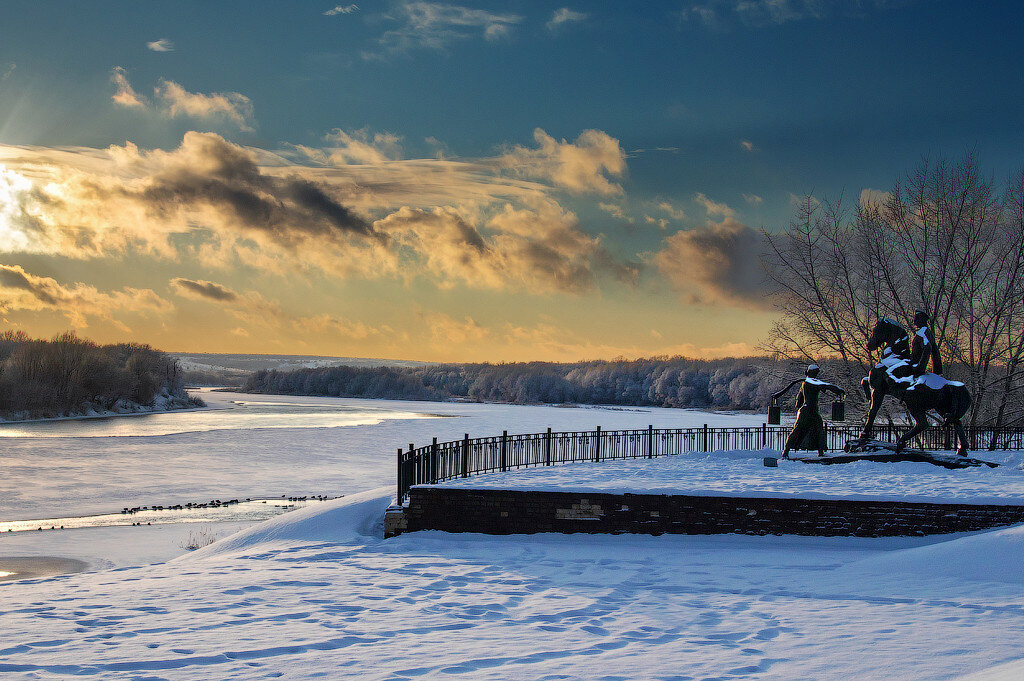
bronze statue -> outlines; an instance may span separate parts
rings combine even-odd
[[[823,421],[818,410],[819,393],[824,389],[833,392],[842,397],[846,392],[837,386],[818,379],[819,367],[814,363],[806,368],[805,378],[792,381],[789,385],[772,396],[773,403],[798,383],[802,384],[797,400],[797,416],[795,425],[786,442],[782,457],[788,460],[790,450],[817,450],[819,456],[824,456],[824,451],[827,447],[826,433]]]
[[[870,409],[860,440],[849,443],[853,451],[860,451],[870,438],[875,418],[885,396],[891,394],[904,403],[916,425],[896,441],[896,452],[904,449],[908,441],[929,427],[927,412],[934,409],[944,420],[944,425],[954,426],[958,441],[958,455],[967,456],[968,442],[961,420],[970,408],[972,401],[971,395],[963,383],[946,379],[936,373],[916,373],[920,367],[926,367],[930,356],[941,370],[937,347],[927,333],[920,335],[921,358],[914,362],[908,333],[904,327],[892,319],[879,319],[866,345],[870,353],[881,347],[882,353],[879,361],[862,382],[866,396],[870,399]],[[927,315],[915,319],[927,323]]]
[[[931,330],[928,326],[929,315],[921,310],[917,310],[914,317],[914,325],[916,330],[911,345],[911,355],[910,360],[915,376],[919,376],[928,373],[927,368],[930,358],[932,366],[932,373],[942,375],[942,363],[938,345]]]

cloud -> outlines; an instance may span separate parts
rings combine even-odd
[[[170,283],[182,294],[193,299],[221,306],[233,317],[243,324],[230,331],[234,335],[250,337],[249,328],[261,328],[277,332],[297,333],[302,336],[314,335],[338,337],[348,340],[363,340],[373,337],[380,337],[393,330],[386,326],[378,328],[359,321],[349,320],[326,313],[303,316],[289,313],[277,301],[269,300],[257,291],[239,293],[213,282],[175,278]]]
[[[348,133],[337,128],[325,138],[331,145],[327,158],[333,165],[343,165],[348,163],[371,164],[377,164],[400,159],[402,152],[400,144],[402,137],[389,133],[371,133],[365,129],[355,131]]]
[[[554,12],[549,20],[546,24],[546,28],[550,31],[554,32],[569,24],[582,22],[588,17],[587,13],[572,10],[566,7],[562,7]]]
[[[127,77],[127,71],[122,67],[115,67],[112,71],[111,80],[114,84],[116,89],[112,99],[116,104],[131,108],[146,108],[146,103],[133,89]]]
[[[682,220],[686,218],[684,211],[674,206],[669,201],[663,201],[658,204],[657,208],[666,213],[675,220]]]
[[[441,312],[421,312],[417,313],[422,323],[429,331],[431,340],[433,344],[440,347],[461,346],[483,342],[491,333],[490,329],[483,327],[468,315],[458,319]]]
[[[169,117],[187,117],[202,120],[223,121],[231,124],[243,131],[253,131],[252,124],[254,117],[253,107],[250,98],[236,92],[214,93],[209,94],[190,92],[174,81],[162,80],[154,89],[154,96],[152,102],[138,94],[132,87],[128,79],[127,72],[123,67],[114,67],[111,78],[116,88],[112,99],[116,104],[130,108],[152,110]]]
[[[166,38],[162,38],[158,40],[146,43],[148,49],[155,52],[167,52],[174,51],[174,43]]]
[[[658,152],[675,154],[680,152],[679,147],[654,147],[649,149],[641,148],[634,149],[629,151],[629,155],[638,155],[648,153],[653,153]]]
[[[760,150],[754,144],[754,143],[748,140],[741,140],[739,144],[743,150],[749,153],[752,153]]]
[[[571,186],[595,184],[561,165],[561,146],[552,157],[526,150],[533,172],[554,178],[546,183],[509,177],[507,155],[474,159],[390,159],[400,153],[395,135],[334,132],[331,137],[336,146],[317,149],[294,147],[279,153],[235,145],[212,133],[188,132],[177,149],[144,151],[129,143],[104,150],[0,146],[0,209],[0,249],[84,259],[140,254],[175,262],[190,260],[211,268],[243,268],[288,274],[318,271],[334,278],[394,279],[407,282],[427,280],[442,288],[519,289],[538,294],[594,290],[604,278],[635,283],[641,264],[627,257],[612,255],[600,237],[589,235],[577,216],[557,202],[555,178]],[[600,161],[588,161],[593,172],[604,167]]]
[[[496,289],[517,288],[536,293],[564,292],[579,293],[594,289],[599,278],[604,274],[632,283],[638,276],[638,263],[619,262],[608,252],[599,238],[589,236],[580,230],[577,217],[553,201],[537,199],[530,206],[516,207],[508,204],[479,227],[471,223],[470,218],[453,207],[438,207],[431,210],[403,208],[374,223],[374,227],[400,244],[417,265],[407,270],[415,274],[427,274],[445,289],[461,283],[474,287]]]
[[[865,188],[860,192],[859,199],[859,203],[864,206],[872,205],[883,206],[894,196],[889,192],[869,188]]]
[[[171,280],[170,284],[184,296],[196,299],[205,299],[217,301],[232,301],[238,299],[238,294],[228,288],[216,283],[204,280],[193,280],[179,277]]]
[[[661,230],[665,230],[668,228],[669,222],[666,218],[656,218],[650,215],[645,214],[644,219],[647,224],[657,225]]]
[[[571,143],[564,140],[557,140],[538,127],[534,132],[534,138],[539,147],[532,149],[516,145],[502,157],[501,162],[504,167],[519,175],[547,180],[574,193],[594,193],[604,195],[622,194],[622,187],[608,178],[622,176],[626,169],[625,155],[618,140],[599,130],[585,130]]]
[[[754,194],[748,194],[744,193],[743,196],[744,200],[749,204],[754,205],[758,205],[763,203],[763,198],[758,195]]]
[[[679,15],[684,21],[692,20],[709,27],[721,27],[732,22],[739,22],[750,26],[776,25],[796,21],[813,19],[820,20],[836,13],[859,13],[869,9],[882,9],[895,4],[890,0],[692,0],[685,4]]]
[[[598,207],[603,211],[619,219],[625,220],[632,223],[633,219],[626,214],[624,206],[618,204],[599,202]]]
[[[154,91],[157,98],[161,102],[163,110],[172,117],[183,116],[201,119],[216,119],[221,118],[232,123],[244,131],[252,131],[253,107],[249,98],[237,92],[215,93],[207,94],[190,92],[174,81],[161,81]]]
[[[766,300],[766,281],[760,260],[764,249],[761,232],[730,219],[698,229],[678,232],[664,239],[661,250],[651,256],[651,261],[674,289],[682,293],[687,300],[696,303],[723,303],[753,308],[766,307],[770,301]]]
[[[360,9],[358,5],[354,4],[350,4],[348,5],[337,5],[331,9],[325,11],[322,15],[329,16],[346,15],[354,13]]]
[[[2,69],[2,72],[0,72],[0,83],[5,81],[13,74],[17,67],[16,63],[12,62]]]
[[[88,152],[44,151],[18,160],[36,169],[43,168],[47,180],[36,183],[14,170],[0,174],[0,190],[12,196],[0,235],[0,247],[83,258],[139,252],[170,259],[197,258],[208,264],[244,259],[254,266],[268,266],[288,260],[307,263],[340,251],[377,247],[383,239],[362,216],[333,198],[327,185],[300,173],[269,174],[258,165],[255,154],[214,134],[189,132],[175,151],[139,151],[133,144]]]
[[[486,10],[441,3],[415,1],[398,3],[384,15],[385,19],[400,24],[397,28],[388,30],[376,40],[384,53],[401,53],[416,49],[444,50],[450,43],[479,35],[490,41],[498,40],[509,35],[513,28],[522,21],[522,17],[514,14],[498,14]],[[368,51],[363,57],[373,58],[382,56]]]
[[[697,193],[694,200],[705,209],[708,217],[712,219],[717,217],[726,220],[732,220],[736,215],[736,211],[724,203],[714,201],[702,193]]]
[[[88,327],[90,318],[105,320],[126,331],[131,330],[114,316],[118,313],[141,313],[164,312],[174,307],[151,290],[126,287],[116,291],[102,291],[93,286],[81,283],[65,286],[51,277],[39,276],[26,271],[21,266],[0,264],[0,313],[15,311],[52,311],[62,314],[72,326],[79,328]]]

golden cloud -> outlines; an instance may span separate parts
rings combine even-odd
[[[682,292],[690,303],[723,303],[742,307],[761,308],[769,306],[771,302],[765,295],[767,288],[761,262],[764,243],[760,232],[729,218],[721,223],[713,223],[698,229],[680,231],[664,239],[662,249],[652,255],[650,260],[675,290]]]
[[[254,114],[252,103],[248,97],[236,92],[212,93],[208,94],[189,91],[174,81],[163,80],[154,88],[152,101],[138,94],[133,88],[128,78],[127,70],[122,67],[115,67],[112,71],[111,80],[115,86],[115,92],[112,96],[112,101],[121,106],[143,110],[152,110],[169,117],[188,117],[204,120],[219,120],[230,123],[243,131],[251,131]]]
[[[0,312],[17,311],[55,311],[65,316],[71,325],[78,328],[88,327],[90,317],[111,323],[124,331],[130,330],[124,323],[116,319],[114,315],[120,312],[148,313],[153,312],[163,312],[173,309],[172,305],[151,290],[126,287],[116,291],[102,291],[93,286],[81,283],[65,286],[51,277],[39,276],[26,271],[21,266],[0,264]]]
[[[304,165],[288,159],[298,148],[278,153],[238,146],[213,133],[188,132],[177,149],[144,151],[129,143],[104,150],[0,146],[0,195],[11,199],[0,205],[0,250],[55,254],[76,258],[94,258],[133,252],[171,260],[195,259],[210,267],[230,268],[240,264],[280,272],[313,269],[338,277],[429,277],[442,286],[465,285],[484,288],[522,287],[535,291],[580,291],[593,288],[603,273],[634,282],[639,264],[616,260],[598,239],[584,232],[576,216],[558,203],[549,184],[505,177],[509,157],[460,161],[436,159],[392,160],[399,152],[395,136],[333,133],[334,146],[322,149],[325,166]],[[573,166],[564,172],[579,186],[584,186],[582,165],[551,161],[550,169]],[[546,157],[542,147],[531,154],[535,165]],[[595,173],[609,166],[602,160],[589,165]],[[554,156],[573,156],[560,145]]]

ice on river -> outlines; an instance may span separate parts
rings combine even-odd
[[[697,411],[653,408],[573,408],[252,395],[204,390],[199,393],[212,409],[139,416],[26,424],[0,424],[0,457],[0,521],[101,513],[144,505],[163,505],[231,498],[318,495],[336,496],[393,483],[396,448],[425,443],[435,436],[442,441],[459,439],[467,432],[476,437],[509,432],[606,428],[687,427],[703,425],[756,425],[762,421],[758,415],[709,414]]]

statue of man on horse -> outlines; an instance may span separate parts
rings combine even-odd
[[[881,348],[881,358],[861,383],[870,402],[870,410],[858,443],[862,446],[869,440],[877,413],[885,396],[890,394],[903,402],[915,425],[897,440],[896,450],[901,451],[911,439],[929,427],[928,412],[935,411],[943,420],[943,424],[955,428],[958,442],[957,454],[964,456],[968,455],[968,441],[961,420],[969,410],[973,401],[964,383],[945,379],[941,376],[942,366],[938,348],[928,323],[928,315],[919,310],[914,319],[917,328],[912,343],[908,331],[893,319],[878,319],[867,344],[867,349],[872,352]],[[930,359],[934,372],[926,371]]]

